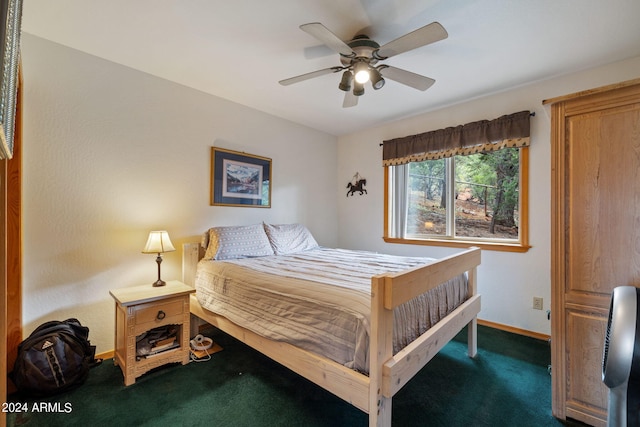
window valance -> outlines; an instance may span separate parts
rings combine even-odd
[[[389,140],[383,142],[383,166],[397,165],[411,162],[428,160],[493,151],[505,148],[530,146],[530,111],[522,111],[514,114],[502,116],[493,120],[484,120],[457,126]]]

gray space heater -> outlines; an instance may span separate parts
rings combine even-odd
[[[602,373],[603,381],[609,389],[608,416],[607,427],[623,427],[640,426],[640,290],[632,286],[621,286],[615,288],[612,294],[604,346]]]

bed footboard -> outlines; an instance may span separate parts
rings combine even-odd
[[[465,326],[469,324],[468,343],[468,352],[470,357],[475,357],[477,350],[477,315],[480,310],[480,297],[477,293],[476,272],[481,259],[480,248],[472,248],[461,253],[441,259],[431,264],[400,273],[380,275],[372,278],[372,302],[371,325],[372,331],[370,348],[371,366],[369,376],[370,380],[369,403],[370,409],[369,416],[370,426],[391,426],[391,398],[423,367]],[[396,307],[454,277],[466,272],[468,276],[468,300],[394,356],[393,351],[393,311]]]
[[[369,377],[353,371],[333,361],[286,343],[271,341],[237,325],[224,318],[201,307],[196,297],[191,295],[191,313],[240,340],[369,414],[369,426],[391,426],[391,398],[459,332],[468,324],[468,352],[470,357],[474,357],[477,351],[477,322],[476,317],[480,310],[480,297],[477,293],[476,272],[481,259],[479,247],[471,249],[404,272],[376,276],[371,279],[371,315],[370,368]],[[395,307],[466,271],[468,278],[468,299],[461,305],[405,348],[393,356],[393,311]],[[202,256],[202,250],[199,244],[184,244],[183,249],[183,282],[194,286],[196,264]]]

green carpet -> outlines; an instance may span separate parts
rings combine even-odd
[[[367,415],[220,331],[209,331],[208,335],[225,348],[208,362],[164,367],[138,378],[134,386],[124,387],[121,371],[110,359],[93,369],[87,382],[79,388],[65,394],[45,399],[30,399],[17,395],[11,396],[11,401],[25,403],[29,412],[8,414],[8,426],[241,426],[367,426]],[[575,425],[563,423],[551,416],[551,380],[547,370],[550,358],[549,344],[545,342],[480,326],[478,332],[479,352],[475,360],[466,357],[466,330],[450,343],[393,398],[393,426],[552,426]],[[49,402],[49,412],[33,412],[33,403]],[[52,413],[56,409],[67,412]]]

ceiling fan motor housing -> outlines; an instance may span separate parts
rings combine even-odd
[[[380,45],[363,34],[355,36],[350,42],[346,43],[351,49],[355,55],[356,58],[363,58],[372,59],[377,61],[377,59],[373,57],[373,52],[378,49],[380,49]],[[350,60],[354,58],[354,55],[346,56],[340,53],[340,59],[344,65],[349,65]]]
[[[636,426],[640,425],[640,289],[630,286],[621,286],[614,288],[611,299],[607,329],[605,338],[602,371],[603,382],[609,389],[608,416],[608,427],[617,427]]]
[[[355,38],[346,44],[353,50],[353,55],[348,56],[340,54],[341,63],[347,68],[356,62],[362,61],[374,66],[378,59],[373,56],[373,52],[378,49],[379,49],[380,45],[365,35],[360,35],[353,37]]]

